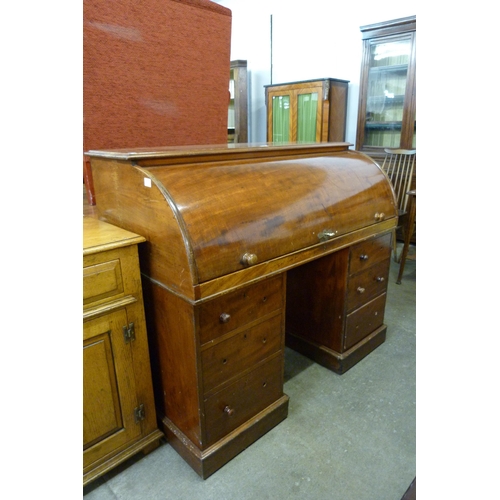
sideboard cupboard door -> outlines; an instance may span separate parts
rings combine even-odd
[[[83,452],[84,469],[100,458],[123,446],[140,435],[141,429],[134,421],[134,408],[138,407],[134,378],[129,376],[128,367],[132,365],[132,356],[130,345],[124,342],[122,327],[128,324],[126,310],[122,309],[83,323],[83,329],[83,404],[85,409],[83,417]]]

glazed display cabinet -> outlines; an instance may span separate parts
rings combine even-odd
[[[265,86],[267,113],[267,141],[277,143],[297,142],[301,143],[312,142],[341,142],[345,140],[346,115],[348,90],[349,81],[330,78],[271,85]]]
[[[416,16],[409,17],[360,27],[363,40],[363,50],[360,80],[360,86],[356,149],[365,152],[377,160],[382,157],[384,148],[416,149]]]

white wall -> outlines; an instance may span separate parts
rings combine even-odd
[[[232,33],[231,60],[241,59],[247,60],[249,75],[249,142],[266,142],[266,116],[264,84],[279,83],[328,77],[350,80],[346,140],[355,144],[362,43],[360,26],[417,14],[414,0],[385,0],[381,2],[362,0],[350,3],[327,0],[308,0],[304,2],[291,2],[283,0],[220,0],[215,2],[232,10]],[[272,18],[272,73],[271,68],[271,14]]]

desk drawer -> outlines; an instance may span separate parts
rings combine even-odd
[[[200,306],[199,314],[200,336],[200,341],[202,345],[218,337],[283,307],[283,276],[279,275],[237,291],[205,303]]]
[[[344,350],[349,349],[383,324],[386,298],[386,294],[384,293],[353,312],[347,316],[346,327],[344,342]]]
[[[253,327],[236,334],[225,340],[202,352],[202,362],[205,393],[250,368],[281,349],[282,335],[282,315],[280,311],[276,316]]]
[[[210,446],[280,398],[283,393],[283,356],[282,351],[270,360],[258,366],[251,372],[206,400],[205,405],[207,445]]]
[[[387,259],[356,275],[349,278],[347,305],[347,311],[351,311],[361,306],[372,298],[377,296],[386,291],[389,272],[389,267],[390,261]]]
[[[364,270],[381,261],[390,258],[391,248],[391,233],[379,237],[365,241],[353,246],[350,253],[349,272],[351,275]]]
[[[83,268],[83,304],[86,305],[107,299],[110,299],[123,293],[124,290],[123,285],[122,272],[119,258],[105,262],[99,263],[89,266]]]

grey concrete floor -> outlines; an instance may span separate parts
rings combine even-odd
[[[147,456],[138,455],[84,489],[84,500],[206,500],[210,499],[225,500],[400,500],[416,475],[416,260],[407,260],[402,285],[395,284],[399,266],[392,261],[391,267],[385,321],[388,326],[386,342],[343,375],[338,375],[287,348],[285,355],[285,392],[290,397],[289,414],[285,420],[207,479],[203,481],[166,442]]]

